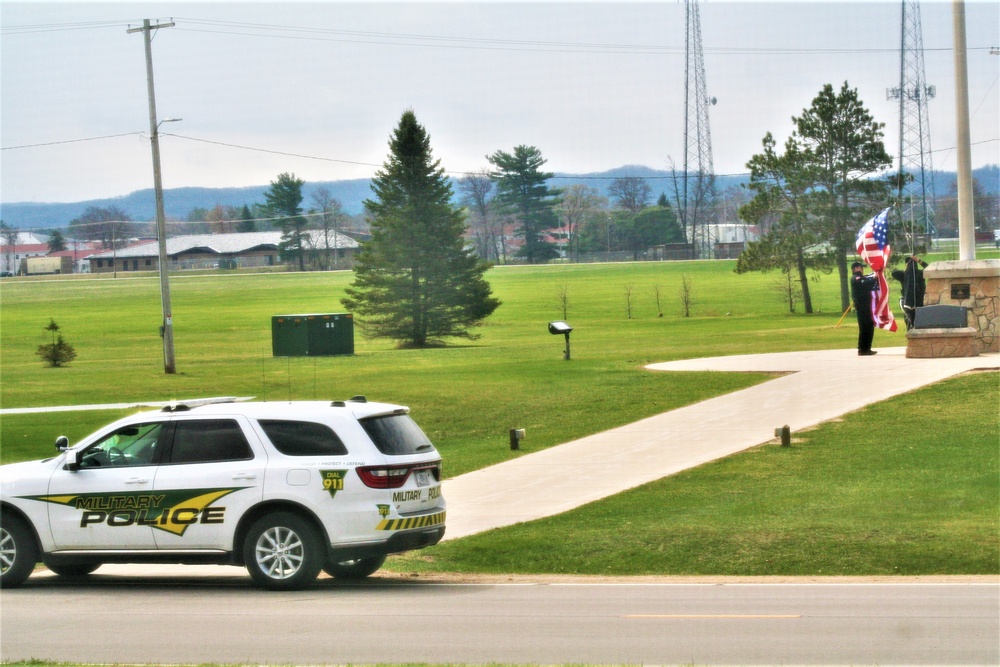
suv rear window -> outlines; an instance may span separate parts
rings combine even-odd
[[[348,455],[347,449],[335,432],[325,425],[313,422],[278,420],[259,420],[258,422],[277,451],[284,455],[293,456]]]
[[[183,420],[175,423],[174,433],[169,462],[186,464],[243,460],[253,459],[253,453],[243,434],[242,430],[235,420]]]
[[[362,426],[380,452],[387,455],[404,455],[421,453],[433,450],[433,444],[416,423],[406,414],[367,418],[359,421]]]

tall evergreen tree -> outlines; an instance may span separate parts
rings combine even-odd
[[[524,242],[519,254],[530,263],[543,262],[558,256],[558,251],[541,237],[544,231],[556,227],[558,222],[554,208],[558,202],[559,191],[548,188],[545,182],[555,174],[539,171],[546,162],[538,148],[518,145],[511,154],[500,150],[486,158],[497,169],[492,173],[497,185],[496,201],[505,213],[515,218],[519,223]]]
[[[876,176],[892,165],[892,157],[887,153],[882,139],[884,123],[877,123],[859,98],[857,89],[850,88],[846,80],[838,93],[827,83],[803,114],[793,120],[796,126],[794,136],[803,148],[810,180],[815,184],[810,197],[814,199],[813,210],[821,222],[820,232],[832,245],[836,254],[841,294],[841,307],[846,309],[850,302],[847,263],[843,260],[854,251],[856,234],[866,220],[886,206],[891,198],[893,175]]]
[[[389,141],[390,155],[372,180],[373,199],[364,201],[372,235],[356,258],[353,281],[341,303],[355,313],[368,335],[396,340],[404,347],[423,347],[442,344],[446,338],[477,338],[470,330],[500,305],[483,276],[488,267],[465,244],[463,236],[465,229],[464,213],[451,205],[452,188],[439,161],[433,158],[428,135],[411,109],[403,113]]]
[[[305,271],[306,222],[301,210],[303,180],[296,178],[294,174],[282,173],[270,184],[270,188],[264,193],[267,211],[275,219],[271,222],[282,230],[282,240],[278,247],[286,256],[297,257],[300,271]]]
[[[796,274],[803,296],[806,312],[812,312],[807,273],[808,267],[839,271],[842,308],[850,303],[846,257],[853,253],[856,234],[865,221],[890,201],[892,175],[877,175],[893,163],[882,142],[882,123],[877,123],[858,97],[858,93],[845,82],[838,93],[827,83],[801,116],[792,118],[795,130],[785,144],[784,153],[778,154],[773,136],[768,132],[763,141],[764,151],[747,162],[752,178],[747,186],[755,197],[739,210],[742,218],[758,224],[772,222],[771,228],[759,241],[749,244],[737,265],[737,272],[777,269]],[[833,250],[820,253],[815,249],[825,244]]]
[[[778,154],[773,135],[768,131],[763,140],[763,152],[752,157],[747,166],[750,170],[750,181],[745,187],[755,194],[753,199],[738,210],[742,219],[763,229],[771,223],[759,239],[749,243],[737,262],[736,273],[755,271],[767,272],[775,269],[796,276],[806,314],[813,312],[809,282],[808,269],[823,264],[827,258],[820,254],[807,252],[820,244],[823,239],[816,234],[814,221],[809,214],[809,190],[813,184],[805,162],[806,155],[794,136],[786,141],[784,153]]]
[[[48,245],[49,252],[52,253],[59,252],[67,250],[67,246],[66,239],[59,229],[53,231],[49,238]]]
[[[256,231],[256,226],[255,219],[248,206],[245,203],[240,213],[240,218],[237,227],[237,232],[242,233],[250,233]]]

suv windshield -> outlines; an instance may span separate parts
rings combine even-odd
[[[421,453],[433,450],[434,446],[421,429],[409,416],[405,415],[391,415],[362,419],[360,423],[379,451],[386,455],[404,455]]]

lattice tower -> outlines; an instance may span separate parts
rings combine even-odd
[[[708,108],[717,101],[708,96],[705,73],[698,4],[698,0],[686,0],[685,79],[685,106],[686,110],[684,139],[685,147],[683,209],[681,213],[689,239],[694,247],[695,257],[710,256],[713,247],[712,228],[709,223],[715,198],[714,173]]]
[[[887,89],[887,99],[899,101],[898,193],[904,226],[910,234],[934,234],[934,189],[928,108],[928,102],[936,96],[935,87],[926,84],[919,1],[915,0],[902,0],[899,86]],[[904,174],[912,175],[912,180],[904,182]],[[915,251],[912,239],[909,251]]]

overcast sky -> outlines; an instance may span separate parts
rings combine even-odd
[[[386,160],[388,138],[403,111],[411,107],[429,133],[434,154],[452,174],[487,168],[486,155],[522,144],[539,147],[551,171],[587,173],[633,164],[662,169],[684,162],[684,3],[678,0],[643,2],[319,2],[24,3],[0,1],[0,202],[69,202],[123,195],[153,186],[143,35],[126,33],[147,18],[176,25],[155,32],[153,55],[158,119],[183,118],[160,126],[164,188],[266,185],[284,171],[310,182],[368,177]],[[708,91],[718,102],[709,112],[715,172],[721,174],[741,173],[769,130],[782,140],[792,131],[791,117],[802,113],[825,83],[852,85],[884,128],[889,154],[898,153],[898,102],[886,100],[886,88],[899,85],[900,2],[763,2],[706,0],[699,5]],[[1000,163],[1000,57],[989,52],[1000,44],[1000,2],[968,0],[966,7],[973,167]],[[937,87],[929,112],[934,169],[956,170],[952,2],[926,1],[921,4],[927,83]]]

